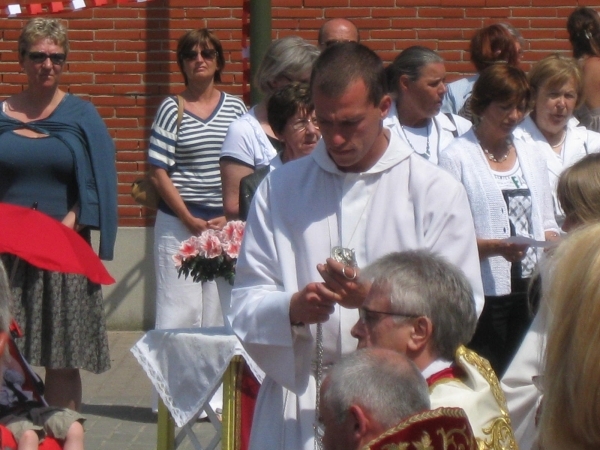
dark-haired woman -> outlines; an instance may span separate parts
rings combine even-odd
[[[473,86],[482,70],[499,61],[503,61],[513,66],[517,67],[520,62],[522,47],[517,30],[506,24],[498,23],[479,29],[471,38],[469,50],[471,61],[478,73],[470,77],[457,80],[447,85],[447,91],[441,111],[460,115],[471,120],[471,114],[469,108],[465,104],[470,96]]]
[[[475,127],[449,145],[440,156],[440,165],[454,175],[465,186],[474,221],[480,258],[485,297],[485,303],[471,347],[488,359],[500,378],[510,361],[530,323],[526,292],[528,283],[539,257],[539,250],[522,243],[506,240],[512,236],[540,241],[557,238],[559,230],[555,222],[551,193],[545,161],[536,148],[512,138],[512,133],[527,111],[532,96],[524,71],[505,64],[496,64],[484,70],[475,84],[471,99],[471,105],[475,120]]]
[[[214,83],[219,81],[225,62],[222,46],[215,34],[206,28],[188,32],[179,39],[177,50],[177,62],[184,79],[186,89],[180,94],[181,100],[176,97],[168,97],[161,103],[152,127],[148,160],[150,164],[151,177],[161,196],[155,227],[154,257],[157,281],[156,314],[156,329],[222,325],[222,317],[216,284],[212,282],[198,284],[189,279],[179,278],[172,259],[182,241],[209,229],[220,229],[225,223],[222,204],[222,195],[219,162],[221,147],[230,123],[245,113],[246,109],[242,101],[217,89]],[[178,118],[178,102],[183,101],[182,117]]]
[[[433,50],[422,46],[411,46],[400,53],[386,69],[389,90],[395,100],[383,124],[399,136],[401,140],[415,152],[436,165],[441,151],[456,137],[461,135],[471,128],[471,123],[465,119],[456,115],[440,113],[444,97],[447,91],[445,83],[446,71],[443,58]]]
[[[600,17],[594,9],[587,7],[581,7],[574,10],[569,17],[567,23],[567,29],[574,56],[578,61],[583,74],[583,94],[584,102],[575,113],[578,120],[587,128],[594,131],[600,132]]]

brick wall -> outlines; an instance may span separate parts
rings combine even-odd
[[[177,38],[190,28],[207,27],[215,30],[223,43],[227,61],[222,88],[229,93],[242,95],[242,0],[156,0],[146,3],[122,3],[57,14],[68,25],[71,50],[62,80],[63,88],[93,102],[104,119],[116,143],[119,178],[119,202],[120,224],[124,226],[144,226],[152,223],[152,212],[137,206],[129,196],[130,183],[145,171],[145,154],[150,126],[158,104],[166,95],[180,92],[183,83],[173,56]],[[439,52],[447,61],[448,79],[452,80],[472,71],[467,50],[469,40],[475,29],[497,21],[509,22],[521,31],[527,42],[524,58],[524,69],[528,69],[531,63],[552,52],[561,51],[568,52],[570,48],[565,30],[566,18],[576,6],[593,6],[592,2],[556,0],[272,0],[272,38],[296,34],[315,42],[317,30],[326,18],[343,17],[353,20],[361,30],[361,39],[389,62],[404,48],[416,44],[425,45]],[[16,41],[27,17],[14,18],[0,17],[0,97],[4,98],[22,89],[26,80],[17,62]],[[14,1],[0,0],[0,6]]]

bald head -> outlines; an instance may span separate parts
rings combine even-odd
[[[333,43],[347,41],[360,42],[359,32],[356,26],[349,20],[341,18],[337,18],[329,20],[323,24],[319,31],[318,42],[320,49],[322,50]]]

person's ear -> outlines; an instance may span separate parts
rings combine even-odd
[[[398,83],[398,87],[400,92],[406,91],[410,88],[409,87],[411,81],[408,75],[404,74],[399,77]]]
[[[430,318],[425,316],[421,316],[413,320],[413,326],[410,334],[410,338],[408,344],[408,349],[413,352],[419,352],[423,350],[431,340],[433,329],[433,325]]]
[[[365,410],[359,405],[354,404],[350,406],[347,420],[349,420],[352,432],[352,437],[354,442],[360,442],[365,435],[369,432],[370,426],[370,419]]]
[[[273,131],[273,132],[278,141],[285,145],[285,138],[283,134],[279,133],[274,130]]]
[[[387,116],[392,104],[392,100],[390,95],[386,94],[382,98],[379,105],[380,112],[380,116],[382,119],[386,117],[388,117]]]

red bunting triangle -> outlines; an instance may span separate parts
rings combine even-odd
[[[32,15],[34,15],[42,13],[42,5],[38,3],[33,3],[35,4],[31,4],[27,5],[27,12]]]
[[[57,13],[63,10],[64,8],[64,6],[62,2],[51,2],[49,5],[49,11],[52,13]]]

